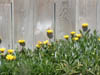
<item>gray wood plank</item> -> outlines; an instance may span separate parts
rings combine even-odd
[[[97,0],[97,30],[100,35],[100,0]]]
[[[34,38],[35,44],[39,41],[46,41],[44,40],[48,39],[46,33],[46,31],[48,28],[53,29],[53,0],[37,0],[35,4],[36,8],[35,6],[35,11],[34,11],[36,16],[35,17],[36,24],[35,22],[34,27]]]
[[[14,37],[15,49],[18,45],[17,41],[20,40],[26,40],[26,48],[28,48],[32,49],[33,47],[33,41],[34,43],[33,38],[33,10],[34,4],[33,6],[34,0],[15,0],[14,3],[14,10],[15,8],[14,15],[15,13],[14,20]]]
[[[92,31],[97,28],[97,15],[96,17],[97,13],[96,15],[97,11],[96,4],[96,0],[79,0],[78,4],[79,2],[79,5],[78,9],[80,10],[77,10],[78,16],[76,17],[78,17],[77,21],[79,22],[76,27],[77,31],[80,29],[82,29],[81,25],[84,23],[88,23],[89,25],[89,27]]]
[[[0,0],[0,4],[11,3],[11,0]]]
[[[56,3],[56,37],[57,39],[62,38],[63,38],[64,35],[68,34],[72,31],[75,31],[75,26],[76,22],[75,24],[76,20],[76,17],[75,19],[76,15],[76,0],[57,0]]]
[[[12,37],[11,32],[11,4],[0,4],[0,36],[2,39],[2,45],[1,43],[0,47],[8,48],[6,49],[11,48],[12,48],[12,40],[10,39],[12,39],[11,35]]]

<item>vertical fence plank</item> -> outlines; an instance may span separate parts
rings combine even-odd
[[[86,0],[86,7],[87,5],[86,9],[87,13],[86,16],[88,17],[86,17],[89,24],[90,29],[93,30],[97,28],[97,15],[96,17],[97,13],[97,9],[96,0]]]
[[[97,15],[97,11],[96,0],[79,0],[78,4],[79,2],[79,8],[78,6],[79,10],[77,10],[78,12],[77,11],[78,15],[77,18],[78,16],[78,22],[79,22],[76,29],[77,29],[77,32],[80,28],[81,30],[81,24],[84,23],[88,23],[89,24],[89,28],[92,30],[96,29],[97,25],[96,27],[97,20],[97,16],[95,15]]]
[[[100,0],[97,0],[97,30],[100,35]]]
[[[35,20],[36,18],[35,22],[36,20],[36,24],[34,26],[34,40],[36,45],[37,41],[43,41],[47,39],[48,39],[46,34],[46,30],[49,28],[53,29],[53,0],[37,0],[35,4],[37,6],[35,7],[36,11],[35,9],[36,15],[35,13],[36,17]]]
[[[2,45],[1,43],[0,47],[4,47],[8,49],[8,48],[12,48],[11,45],[12,47],[11,43],[12,45],[11,34],[11,4],[9,3],[5,3],[7,4],[3,3],[3,5],[1,2],[0,4],[0,36],[2,39]]]
[[[56,37],[59,38],[63,38],[64,35],[68,34],[73,30],[74,32],[75,28],[75,24],[76,20],[75,22],[76,10],[76,0],[57,0],[56,3]]]
[[[14,2],[14,6],[15,12],[14,10],[15,14],[14,12],[15,15],[14,20],[15,25],[14,28],[14,37],[15,41],[14,39],[15,47],[18,46],[17,41],[20,40],[26,40],[26,48],[28,48],[32,49],[33,45],[33,11],[34,5],[33,7],[34,0],[15,0]]]
[[[6,3],[11,3],[11,0],[0,0],[1,5],[2,4],[6,4],[4,3],[8,4]]]

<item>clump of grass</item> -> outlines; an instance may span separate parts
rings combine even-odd
[[[43,42],[39,41],[34,50],[34,52],[30,50],[22,49],[25,51],[19,53],[17,49],[13,55],[17,56],[15,57],[17,58],[13,60],[9,60],[5,59],[7,55],[1,56],[0,73],[0,75],[34,75],[100,75],[100,39],[98,35],[97,34],[96,30],[92,33],[89,32],[89,29],[81,31],[80,29],[80,34],[74,35],[76,34],[66,35],[65,34],[64,39],[53,42],[47,40]],[[86,23],[85,29],[88,25]],[[75,31],[74,33],[76,33]],[[52,33],[53,35],[53,32]],[[4,53],[4,50],[3,51]]]

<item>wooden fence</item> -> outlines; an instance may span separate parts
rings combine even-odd
[[[46,30],[49,28],[53,29],[55,32],[55,38],[57,39],[64,38],[62,37],[66,34],[68,34],[72,31],[77,31],[77,33],[80,28],[81,30],[81,24],[86,22],[89,24],[89,28],[92,30],[96,29],[99,33],[100,31],[100,20],[100,0],[0,0],[0,36],[1,36],[3,41],[0,47],[13,48],[19,47],[17,41],[22,39],[26,40],[26,47],[29,48],[33,49],[38,40],[43,41],[47,39],[48,39],[46,35]]]

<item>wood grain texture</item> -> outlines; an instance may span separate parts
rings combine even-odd
[[[75,26],[76,22],[75,24],[76,20],[75,18],[76,16],[76,0],[57,0],[56,3],[56,38],[63,38],[63,36],[70,33],[70,32],[75,30]]]
[[[78,17],[77,15],[78,18],[77,21],[78,22],[80,23],[77,23],[76,28],[77,32],[79,29],[82,29],[81,25],[83,24],[81,23],[88,23],[89,24],[89,28],[92,30],[96,29],[97,27],[97,15],[96,17],[97,13],[97,9],[96,0],[79,0],[78,5],[78,9],[80,10],[77,10]]]
[[[14,18],[14,24],[15,22],[14,27],[14,37],[15,49],[17,45],[18,47],[18,45],[17,41],[20,40],[26,40],[26,48],[28,48],[32,49],[33,45],[33,29],[34,31],[33,24],[33,9],[34,5],[33,7],[34,0],[15,0],[14,3],[14,10],[15,8],[14,15],[15,13]]]
[[[44,40],[48,39],[46,33],[46,31],[48,28],[53,29],[53,0],[37,0],[35,6],[36,6],[35,9],[35,16],[36,14],[35,19],[36,23],[34,25],[34,38],[35,44],[39,41],[46,41]]]
[[[11,35],[12,37],[11,33],[11,29],[12,31],[11,26],[11,4],[0,4],[0,36],[2,39],[2,45],[1,43],[0,47],[8,48],[6,49],[11,48],[12,48],[12,40],[10,39],[12,39]]]

